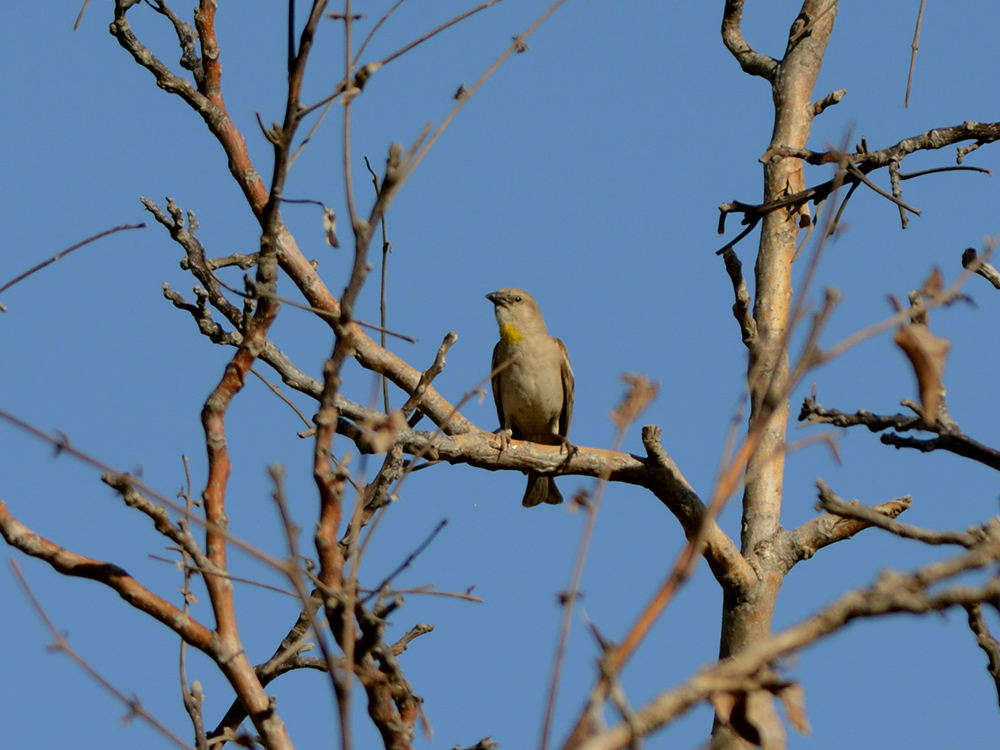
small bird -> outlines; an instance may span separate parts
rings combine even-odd
[[[548,334],[546,325],[537,303],[531,295],[519,288],[504,288],[485,296],[493,303],[500,334],[500,339],[493,351],[492,370],[507,364],[492,376],[491,383],[499,420],[502,449],[510,438],[550,445],[570,446],[567,438],[571,420],[574,400],[574,378],[566,348],[561,340]],[[559,505],[563,500],[553,478],[528,471],[528,482],[522,501],[523,506],[532,507],[544,502]]]

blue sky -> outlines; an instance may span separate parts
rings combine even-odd
[[[420,340],[390,346],[419,369],[427,366],[447,330],[460,335],[436,387],[454,401],[486,376],[497,329],[485,293],[514,284],[530,290],[571,354],[577,387],[572,440],[581,445],[608,446],[621,372],[642,372],[661,382],[660,396],[639,422],[662,425],[665,446],[697,491],[707,496],[744,379],[745,361],[716,232],[719,202],[760,200],[760,156],[771,134],[770,94],[764,81],[744,76],[718,37],[722,3],[575,2],[563,6],[469,103],[403,190],[389,212],[388,324]],[[172,495],[183,485],[182,454],[190,457],[196,493],[205,478],[199,409],[233,351],[213,345],[161,295],[164,281],[192,299],[179,249],[141,207],[140,195],[197,212],[200,238],[212,257],[256,250],[257,227],[204,124],[181,101],[162,93],[108,33],[109,3],[92,3],[78,32],[71,31],[79,3],[59,1],[40,20],[36,4],[16,4],[4,10],[0,168],[6,178],[0,284],[70,244],[114,225],[146,221],[150,228],[114,236],[81,250],[6,292],[0,326],[0,406],[45,429],[65,431],[76,446]],[[509,749],[536,744],[559,614],[554,595],[566,587],[583,518],[562,507],[520,508],[523,476],[441,466],[413,475],[375,535],[361,577],[372,584],[397,565],[445,517],[450,524],[398,583],[462,590],[474,585],[484,604],[412,595],[392,619],[395,633],[428,621],[437,629],[414,642],[401,661],[435,728],[431,747],[469,746],[487,734]],[[795,748],[989,746],[998,732],[997,696],[961,611],[942,616],[859,622],[788,663],[786,673],[804,684],[813,734],[789,740]],[[910,108],[902,108],[917,2],[842,7],[815,95],[846,87],[847,98],[816,120],[811,148],[865,136],[871,149],[963,120],[996,121],[995,3],[927,4]],[[962,249],[997,233],[999,182],[979,173],[946,173],[906,182],[904,198],[924,211],[902,232],[895,207],[869,191],[858,191],[847,210],[848,229],[828,250],[817,281],[844,294],[822,342],[828,344],[889,314],[888,293],[903,297],[937,265],[954,280]],[[0,423],[0,498],[29,527],[78,552],[118,563],[159,594],[179,601],[176,569],[148,557],[165,548],[146,518],[127,510],[92,470]],[[8,688],[0,708],[7,741],[15,747],[170,746],[147,727],[120,723],[122,710],[65,658],[45,653],[46,635],[6,566],[0,572],[0,661]],[[966,528],[997,512],[997,476],[955,456],[896,452],[865,431],[841,435],[842,465],[817,445],[789,458],[783,524],[791,528],[813,517],[817,475],[843,496],[872,504],[913,493],[905,521],[934,528]],[[355,184],[366,212],[370,195],[362,155],[381,166],[392,141],[409,144],[425,124],[442,120],[460,83],[470,84],[547,3],[506,0],[377,72],[353,108]],[[64,579],[38,561],[19,558],[33,589],[70,642],[108,678],[185,737],[190,730],[178,693],[176,638],[95,583]],[[285,551],[265,467],[284,464],[291,507],[308,535],[316,507],[308,444],[293,413],[252,379],[227,416],[235,469],[228,501],[232,531],[281,556]],[[585,612],[611,639],[622,637],[684,542],[677,521],[647,492],[614,485],[606,493],[583,582]],[[227,103],[261,174],[270,174],[271,152],[254,119],[280,120],[284,101],[284,3],[221,2],[218,23]],[[932,329],[954,343],[946,377],[951,414],[972,438],[1000,446],[994,399],[1000,296],[978,277],[966,287],[977,303],[932,314]],[[624,673],[625,692],[637,707],[716,657],[721,596],[703,565]],[[908,569],[944,554],[869,531],[823,551],[788,575],[774,620],[782,628],[888,567]],[[906,361],[883,335],[810,376],[792,411],[815,379],[824,406],[891,412],[916,390]],[[333,700],[323,675],[294,673],[269,686],[299,748],[334,743]],[[345,216],[337,109],[293,168],[286,196],[321,200]],[[298,612],[295,600],[244,585],[237,590],[245,644],[254,661],[266,660]],[[332,344],[329,330],[304,313],[285,307],[272,337],[303,369],[317,376]],[[284,217],[332,290],[346,284],[351,254],[325,247],[317,208],[288,205]],[[378,58],[470,6],[467,2],[405,3],[369,49]],[[560,738],[594,681],[595,645],[576,619],[556,718]],[[748,4],[743,32],[756,49],[780,57],[797,3]],[[323,23],[303,99],[328,94],[342,69],[339,26]],[[129,14],[137,34],[176,70],[177,49],[162,18],[139,6]],[[647,742],[649,748],[697,746],[712,720],[704,706]],[[204,681],[210,723],[229,706],[228,686],[195,654],[188,677]],[[369,404],[373,377],[351,364],[346,395]],[[236,553],[232,573],[281,584],[275,573]],[[955,163],[949,150],[907,158],[903,171]],[[485,429],[497,426],[491,398],[462,410]],[[359,316],[378,319],[378,290],[372,283],[362,293]],[[998,170],[998,148],[986,145],[965,163]],[[736,248],[749,272],[758,238],[754,234]],[[720,523],[738,536],[740,511],[733,503]],[[378,742],[359,712],[358,748]],[[360,3],[370,26],[388,3]],[[565,495],[590,482],[570,476],[559,481]],[[829,178],[822,168],[807,169],[809,184]],[[637,426],[624,449],[642,453]],[[378,469],[352,453],[356,471]],[[205,598],[195,612],[212,621]],[[308,415],[314,405],[289,393]]]

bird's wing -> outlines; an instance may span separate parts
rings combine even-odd
[[[501,429],[508,429],[509,427],[505,422],[504,414],[502,405],[500,383],[500,373],[496,371],[498,367],[502,363],[500,359],[501,355],[500,352],[501,342],[498,342],[493,351],[491,366],[492,375],[491,376],[491,386],[498,415],[499,425]]]
[[[574,401],[574,377],[565,345],[560,339],[554,338],[562,354],[561,371],[561,376],[563,391],[563,404],[559,422],[559,435],[564,438],[568,437],[569,428],[571,424]]]

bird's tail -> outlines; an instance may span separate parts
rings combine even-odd
[[[523,507],[534,507],[543,502],[551,504],[559,504],[563,502],[563,498],[557,487],[553,478],[534,473],[529,473],[527,486],[522,501]]]

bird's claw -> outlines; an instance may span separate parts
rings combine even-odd
[[[508,429],[504,429],[500,428],[494,433],[497,438],[498,450],[501,454],[508,448],[512,439],[512,430]]]
[[[563,438],[560,444],[560,454],[564,451],[567,453],[567,460],[572,459],[575,454],[579,451],[578,447],[566,438]]]

